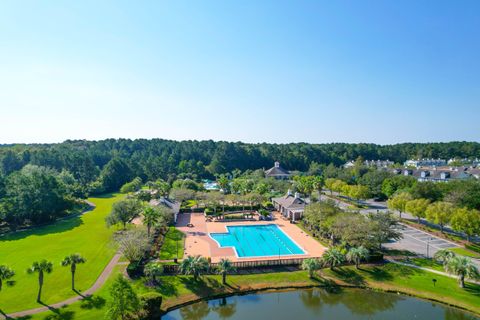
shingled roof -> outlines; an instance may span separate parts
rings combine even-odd
[[[306,203],[304,200],[299,197],[295,197],[294,195],[289,194],[285,195],[285,196],[277,198],[273,198],[272,201],[277,203],[281,205],[283,207],[287,209],[294,209],[298,208],[299,209],[304,208],[304,207]]]
[[[290,172],[287,170],[281,167],[279,162],[275,162],[275,163],[274,167],[271,168],[266,171],[265,172],[266,176],[286,176],[290,175]]]

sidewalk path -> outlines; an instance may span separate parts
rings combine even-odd
[[[390,259],[384,259],[387,261],[391,263],[397,264],[399,265],[406,266],[422,270],[440,275],[445,276],[456,279],[458,279],[458,277],[454,275],[448,274],[448,273],[432,269],[418,266],[411,264],[401,262]],[[470,280],[472,279],[466,279],[465,282],[468,282],[478,284],[480,285],[480,281]]]
[[[106,281],[111,274],[114,268],[118,264],[122,264],[118,262],[122,254],[118,253],[114,255],[114,256],[107,265],[95,282],[92,287],[83,292],[82,295],[78,295],[63,301],[53,304],[46,306],[36,308],[17,312],[9,314],[7,314],[7,318],[14,318],[27,316],[42,312],[48,311],[52,309],[58,309],[66,305],[69,305],[95,293]],[[4,317],[0,315],[0,319],[5,319]]]

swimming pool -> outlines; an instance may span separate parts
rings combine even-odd
[[[266,225],[232,226],[227,226],[227,233],[210,233],[210,236],[218,243],[220,247],[233,247],[237,256],[241,258],[246,257],[263,257],[274,256],[297,255],[306,254],[303,250],[287,235],[275,224],[268,224]]]

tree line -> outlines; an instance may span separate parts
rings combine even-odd
[[[53,168],[58,171],[67,170],[83,185],[93,182],[103,176],[107,191],[113,187],[117,188],[137,176],[146,181],[153,181],[159,178],[171,181],[177,177],[206,178],[236,170],[244,171],[271,167],[274,161],[280,161],[285,168],[291,170],[307,171],[317,164],[327,165],[332,164],[339,166],[349,160],[361,157],[365,159],[388,159],[401,164],[409,158],[433,157],[448,158],[459,157],[463,158],[476,157],[480,154],[480,143],[472,142],[428,143],[409,143],[390,145],[333,143],[329,144],[310,144],[306,143],[274,144],[263,143],[257,144],[250,144],[238,142],[190,141],[176,141],[157,139],[148,140],[144,139],[131,140],[127,139],[108,139],[99,141],[70,140],[57,144],[34,144],[0,145],[0,170],[4,176],[18,170],[28,164]],[[109,165],[112,171],[122,171],[123,176],[109,176],[107,172],[102,172],[107,164],[115,159],[120,160]]]

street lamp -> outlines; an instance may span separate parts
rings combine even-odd
[[[427,240],[427,249],[426,247],[427,251],[427,258],[429,258],[429,244],[430,240],[433,240],[433,238],[429,237]]]
[[[178,241],[179,240],[175,241],[176,245],[176,257],[174,262],[177,263],[178,259]]]

